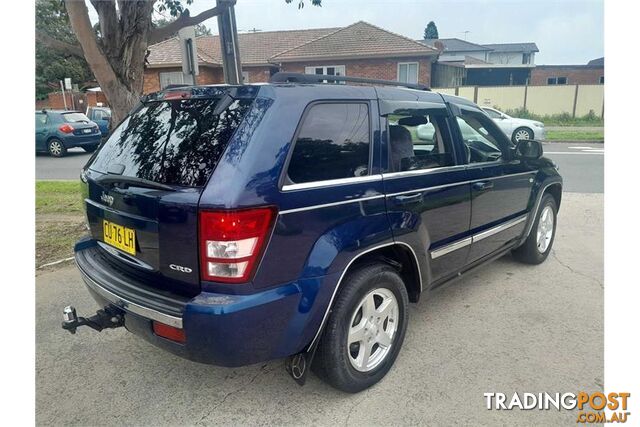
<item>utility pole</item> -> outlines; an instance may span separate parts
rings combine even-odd
[[[471,32],[472,31],[466,30],[462,32],[464,35],[464,39],[466,42],[467,38],[467,34]]]
[[[217,18],[218,22],[219,34],[225,83],[232,85],[237,85],[242,83],[242,68],[241,63],[234,7],[236,0],[217,0],[217,6],[221,7],[226,6],[221,14]]]

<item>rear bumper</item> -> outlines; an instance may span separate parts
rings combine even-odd
[[[249,295],[231,295],[204,292],[191,299],[158,291],[125,275],[100,261],[97,255],[101,250],[90,240],[76,245],[76,263],[91,295],[102,306],[111,304],[120,307],[125,313],[125,328],[157,346],[180,356],[194,361],[225,366],[240,366],[288,356],[303,350],[312,340],[319,327],[339,275],[335,274],[288,283]],[[152,320],[184,329],[186,341],[183,345],[155,335],[152,328]]]
[[[100,132],[95,134],[87,135],[88,136],[78,135],[68,135],[62,138],[66,148],[89,146],[99,144],[103,138]]]

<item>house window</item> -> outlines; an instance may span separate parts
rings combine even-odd
[[[397,80],[403,83],[418,83],[418,62],[413,62],[411,63],[398,63],[398,67]]]
[[[177,84],[184,84],[183,74],[180,70],[180,72],[160,72],[159,75],[160,84],[160,88],[163,89],[170,85]]]
[[[566,85],[568,81],[567,78],[568,77],[549,77],[547,80],[547,84],[550,85]]]
[[[305,74],[328,75],[333,75],[342,76],[346,75],[345,70],[345,65],[334,65],[330,66],[321,66],[305,67]]]
[[[600,76],[599,81],[600,84],[604,84],[604,76]]]
[[[523,64],[530,64],[531,62],[531,54],[529,53],[523,53],[522,65]]]

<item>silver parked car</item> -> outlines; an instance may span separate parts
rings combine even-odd
[[[524,139],[546,140],[546,135],[544,125],[542,122],[526,119],[515,118],[493,108],[481,107],[494,121],[503,131],[506,135],[510,137],[514,143]]]

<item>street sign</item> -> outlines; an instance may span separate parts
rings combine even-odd
[[[195,27],[189,26],[181,29],[178,33],[178,37],[180,42],[182,62],[183,79],[185,84],[196,84],[196,80],[195,76],[199,75],[199,71],[197,57],[197,51],[195,31]]]
[[[72,90],[72,85],[71,78],[65,78],[64,81],[64,88],[67,90]]]

